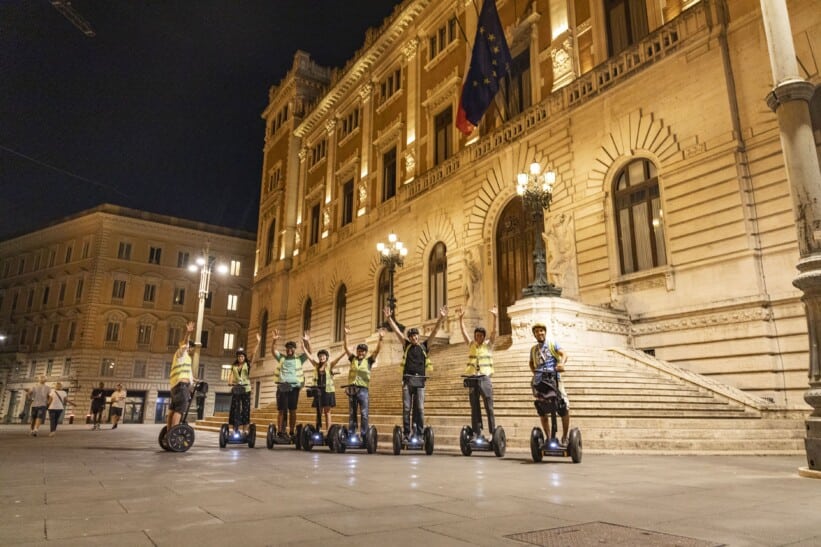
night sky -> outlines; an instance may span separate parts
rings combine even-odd
[[[260,115],[267,104],[268,89],[287,73],[297,48],[308,52],[321,65],[342,67],[362,45],[366,28],[380,25],[399,0],[74,0],[71,6],[87,20],[97,36],[88,38],[52,6],[49,0],[1,0],[0,5],[0,239],[30,231],[62,217],[106,202],[255,232],[265,124]]]

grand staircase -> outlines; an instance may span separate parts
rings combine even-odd
[[[562,376],[570,401],[571,425],[581,428],[585,452],[605,453],[798,455],[804,453],[804,415],[777,411],[766,401],[638,352],[621,348],[605,350],[564,347],[569,356],[566,372]],[[435,366],[427,384],[425,411],[426,422],[434,428],[437,448],[458,449],[460,428],[470,423],[470,409],[462,378],[467,352],[465,344],[435,346],[430,353]],[[527,347],[510,347],[510,339],[499,339],[494,357],[495,372],[493,379],[496,422],[505,428],[509,449],[528,449],[531,428],[540,424],[531,397]],[[398,364],[381,364],[373,369],[370,393],[370,422],[379,430],[379,444],[389,446],[393,426],[401,423],[401,378]],[[276,421],[275,401],[265,407],[252,411],[252,419],[263,436],[268,424]],[[315,411],[303,392],[298,411],[298,423],[315,423]],[[333,416],[334,423],[347,423],[347,399],[339,389]],[[196,423],[197,429],[216,430],[228,419],[224,412]],[[345,384],[343,375],[337,377],[337,385]]]

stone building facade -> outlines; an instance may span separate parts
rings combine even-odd
[[[795,228],[776,118],[764,101],[773,86],[758,0],[673,0],[646,2],[627,0],[537,0],[533,2],[496,2],[514,62],[497,100],[474,133],[464,138],[453,125],[478,17],[473,2],[406,0],[377,28],[367,32],[362,47],[341,70],[317,66],[306,52],[297,52],[290,72],[270,91],[267,109],[251,328],[267,334],[276,327],[283,342],[310,328],[314,347],[339,351],[344,325],[351,325],[353,340],[373,338],[389,293],[388,275],[375,246],[394,232],[410,251],[394,277],[398,319],[406,325],[432,326],[439,305],[466,306],[470,322],[483,321],[490,306],[499,306],[502,332],[521,342],[529,335],[528,319],[517,321],[508,314],[533,276],[534,225],[516,193],[516,175],[535,161],[555,174],[552,205],[538,230],[546,242],[548,277],[563,290],[562,300],[605,312],[619,342],[792,409],[804,408],[808,358],[807,327],[799,292],[791,285],[798,257]],[[812,2],[788,1],[797,53],[806,79],[818,85],[821,15]],[[273,400],[269,346],[254,373],[265,401]],[[460,341],[453,313],[442,336]],[[557,332],[573,333],[573,323],[553,324]],[[817,90],[812,104],[817,116],[820,98]],[[576,334],[573,344],[592,343]]]
[[[42,374],[51,385],[60,380],[78,405],[75,419],[85,419],[91,390],[101,381],[110,392],[121,382],[129,394],[124,421],[139,423],[164,422],[169,395],[168,381],[171,358],[189,322],[197,319],[199,275],[187,270],[208,244],[208,256],[230,268],[226,275],[213,274],[204,316],[203,345],[198,375],[210,383],[211,390],[204,404],[207,415],[231,400],[222,365],[232,362],[236,348],[246,344],[250,312],[254,246],[254,234],[111,205],[101,205],[34,231],[0,242],[0,333],[5,337],[0,343],[0,421],[13,422],[29,409],[24,394]]]

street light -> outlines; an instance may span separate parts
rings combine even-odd
[[[396,266],[402,267],[404,263],[404,258],[407,254],[407,249],[404,245],[398,238],[396,234],[392,233],[388,235],[388,245],[381,242],[377,243],[376,248],[380,255],[380,261],[388,268],[389,276],[389,292],[388,305],[395,322],[399,325],[398,321],[395,315],[396,301],[394,294],[394,277]]]
[[[199,364],[201,345],[201,338],[205,305],[205,302],[209,291],[212,269],[216,266],[217,273],[225,275],[228,271],[228,267],[224,264],[215,265],[216,259],[209,256],[209,247],[206,247],[203,256],[197,257],[194,263],[188,265],[188,271],[200,273],[200,279],[198,297],[198,309],[195,336],[195,349],[192,361],[192,369],[197,374]]]
[[[522,198],[524,206],[530,210],[536,230],[534,231],[535,239],[534,261],[535,271],[535,279],[523,292],[524,297],[553,296],[561,296],[562,289],[548,282],[546,271],[546,254],[542,234],[544,226],[544,209],[549,210],[552,199],[552,192],[556,177],[555,173],[549,170],[543,173],[541,165],[537,161],[530,164],[529,173],[518,173],[517,178],[517,192]]]

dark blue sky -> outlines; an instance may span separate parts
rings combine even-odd
[[[341,67],[363,43],[365,30],[382,22],[399,0],[74,0],[71,5],[89,22],[97,37],[88,38],[50,5],[48,0],[3,0],[0,4],[0,238],[29,231],[61,217],[107,202],[255,232],[265,122],[259,117],[267,102],[268,89],[285,75],[297,49],[307,50],[319,64]]]

